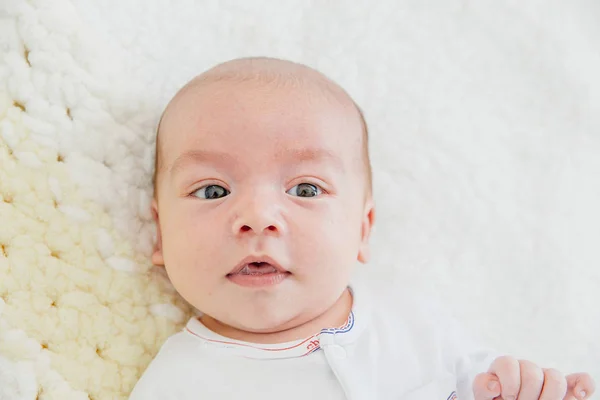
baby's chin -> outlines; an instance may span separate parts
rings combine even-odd
[[[236,328],[236,329],[255,334],[275,334],[295,328],[307,323],[310,318],[296,313],[291,313],[290,310],[282,310],[278,313],[279,310],[272,310],[268,313],[264,312],[255,314],[247,313],[239,316],[229,325]]]
[[[290,314],[289,310],[285,312],[278,313],[273,311],[259,314],[241,312],[239,315],[231,314],[221,320],[204,314],[201,320],[205,326],[219,334],[233,339],[257,343],[282,343],[304,338],[315,333],[314,328],[310,326],[311,317],[297,314]]]
[[[248,321],[243,321],[244,323],[239,325],[239,328],[247,332],[257,334],[277,334],[297,328],[307,323],[308,318],[303,318],[296,316],[292,317],[288,316],[282,316],[279,318],[275,317],[271,318],[266,318],[262,317]]]

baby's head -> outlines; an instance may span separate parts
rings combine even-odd
[[[368,257],[368,241],[374,216],[366,125],[359,109],[344,90],[318,72],[300,64],[269,58],[237,59],[217,66],[188,83],[169,103],[160,122],[157,140],[154,211],[159,234],[152,260],[157,265],[164,265],[175,288],[193,306],[223,324],[248,332],[277,332],[303,324],[322,314],[338,300],[348,285],[351,268],[357,261],[366,262]]]

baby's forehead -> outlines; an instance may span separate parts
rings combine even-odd
[[[189,87],[187,92],[172,103],[161,124],[160,135],[170,137],[169,143],[177,142],[192,135],[213,140],[233,140],[251,133],[259,139],[264,131],[279,132],[270,139],[284,141],[289,137],[303,132],[308,136],[332,135],[336,136],[343,131],[345,136],[352,135],[351,131],[360,130],[360,119],[352,103],[343,103],[319,87],[291,86],[245,82],[216,81],[202,83]]]
[[[333,120],[342,120],[360,127],[360,117],[354,102],[318,82],[289,82],[233,81],[220,79],[215,80],[192,81],[170,103],[159,124],[157,144],[161,146],[162,136],[178,135],[183,131],[188,130],[196,123],[202,122],[205,126],[210,124],[214,126],[233,123],[237,121],[248,121],[263,114],[267,117],[275,113],[288,124],[289,128],[296,128],[300,125],[306,125],[306,129],[310,129],[310,122]]]

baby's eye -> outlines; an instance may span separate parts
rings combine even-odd
[[[295,186],[286,192],[291,195],[301,197],[313,197],[317,196],[322,193],[322,189],[315,185],[307,183],[302,183]]]
[[[192,193],[193,196],[204,199],[216,199],[221,198],[227,196],[230,192],[226,189],[219,185],[208,185],[197,190]]]

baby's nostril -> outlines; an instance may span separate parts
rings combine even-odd
[[[240,227],[240,231],[243,232],[247,232],[253,230],[249,225],[244,225]],[[270,225],[266,227],[265,226],[265,230],[276,232],[279,229],[274,225]],[[256,231],[259,232],[259,230]]]

